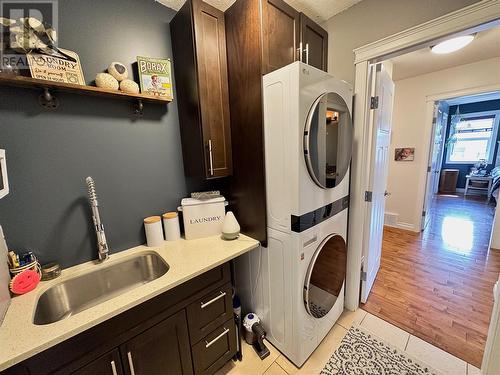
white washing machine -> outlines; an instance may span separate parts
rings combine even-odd
[[[296,62],[268,74],[263,77],[264,103],[264,129],[268,227],[285,232],[298,231],[309,226],[313,219],[315,224],[328,217],[319,216],[316,210],[323,210],[330,204],[342,206],[349,192],[349,170],[352,148],[353,130],[351,117],[352,101],[352,88],[345,82],[337,79],[325,72],[300,62]]]
[[[264,307],[261,311],[263,324],[269,341],[295,364],[300,367],[314,351],[333,326],[343,311],[347,250],[346,243],[347,221],[348,211],[345,209],[333,217],[301,233],[286,234],[272,229],[268,230],[268,248],[262,248],[262,303]]]
[[[263,77],[265,154],[268,228],[268,246],[240,257],[236,263],[235,281],[245,312],[254,311],[261,317],[269,341],[299,367],[305,362],[333,326],[343,310],[347,252],[346,241],[349,197],[349,168],[351,156],[353,131],[351,117],[352,91],[349,85],[322,71],[299,62],[295,62]]]

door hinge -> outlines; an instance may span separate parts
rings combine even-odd
[[[367,272],[363,271],[361,271],[361,280],[363,281],[367,281]]]
[[[422,212],[422,217],[425,217],[426,216],[426,212],[424,209]]]
[[[427,172],[431,172],[432,168],[433,167],[429,166],[427,168]]]
[[[365,199],[364,197],[365,202],[372,202],[373,194],[373,192],[371,191],[365,191]]]
[[[370,104],[370,109],[378,109],[379,103],[379,96],[374,96],[376,97],[371,97]]]

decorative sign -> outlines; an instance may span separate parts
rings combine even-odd
[[[32,78],[57,82],[68,83],[80,85],[85,85],[83,73],[78,55],[74,52],[67,50],[59,49],[61,56],[58,56],[31,52],[26,54]]]
[[[153,96],[165,97],[166,98],[172,100],[173,96],[172,90],[171,69],[171,64],[169,59],[158,59],[138,56],[137,59],[139,76],[140,80],[141,93]]]
[[[414,158],[415,148],[412,148],[409,147],[405,148],[396,148],[395,151],[395,161],[414,161]]]

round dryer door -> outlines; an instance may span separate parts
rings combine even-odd
[[[305,307],[308,313],[315,318],[321,318],[328,314],[333,307],[337,299],[340,294],[344,283],[346,272],[347,250],[345,240],[339,235],[329,235],[320,245],[313,256],[306,275],[304,287],[304,299]]]
[[[340,95],[336,93],[326,93],[319,97],[313,104],[308,115],[304,132],[304,151],[307,167],[311,177],[316,184],[322,188],[332,188],[340,184],[347,173],[351,158],[353,138],[353,128],[351,116],[348,106]]]

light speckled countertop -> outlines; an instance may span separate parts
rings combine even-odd
[[[183,239],[175,242],[165,242],[163,246],[158,248],[150,248],[143,245],[111,255],[109,260],[97,265],[93,262],[88,262],[63,270],[61,276],[51,281],[41,282],[35,290],[27,294],[13,298],[0,329],[0,371],[5,369],[90,328],[185,282],[211,269],[259,246],[259,242],[242,234],[236,241],[224,241],[218,236],[188,241]],[[107,267],[116,262],[143,252],[151,251],[155,251],[169,264],[170,268],[166,274],[159,278],[58,322],[45,325],[33,325],[33,317],[37,300],[40,295],[51,286],[69,278],[92,271],[99,267]]]

